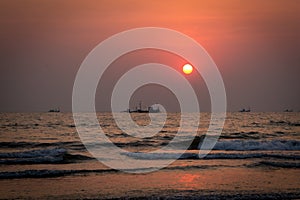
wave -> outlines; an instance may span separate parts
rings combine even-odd
[[[200,159],[198,158],[205,159],[240,159],[261,158],[269,158],[284,159],[288,159],[293,160],[300,159],[300,155],[286,155],[271,153],[211,153],[202,158],[201,154],[195,153],[182,153],[184,154],[176,153],[148,153],[132,152],[123,153],[129,157],[137,159],[152,160],[177,159],[175,158],[182,159]]]
[[[33,142],[0,142],[0,148],[27,148],[44,147],[68,147],[71,149],[75,148],[76,149],[83,149],[85,148],[83,144],[79,141],[68,141],[64,142],[51,142],[47,143]]]
[[[0,172],[0,179],[10,179],[31,178],[46,178],[66,176],[81,174],[96,173],[112,173],[119,172],[119,170],[108,168],[110,169],[95,169],[87,170],[89,169],[71,170],[45,170],[47,169],[39,170],[26,170],[22,171],[4,172]],[[220,165],[206,166],[196,165],[193,165],[189,166],[169,166],[164,169],[169,170],[179,170],[194,169],[192,168],[199,169],[205,169],[217,167],[220,167]],[[150,168],[145,168],[129,169],[131,170],[125,169],[128,171],[135,171],[149,169],[155,169],[157,168],[148,167]]]
[[[296,140],[263,140],[259,141],[255,140],[232,140],[228,141],[218,141],[214,147],[213,149],[216,150],[228,150],[243,151],[264,150],[300,150],[300,141]]]
[[[92,173],[115,173],[119,171],[115,169],[94,169],[88,170],[89,169],[70,170],[50,170],[44,169],[42,170],[28,170],[20,171],[4,172],[0,172],[0,179],[11,179],[34,178],[47,178],[58,177],[75,175],[82,174],[82,175]],[[273,167],[284,168],[300,168],[300,164],[295,162],[284,162],[266,161],[263,161],[249,165],[245,165],[245,167],[269,166]],[[190,165],[186,166],[169,166],[161,170],[178,170],[199,169],[206,169],[222,167],[227,166],[225,165]],[[140,169],[130,169],[134,171],[138,170],[142,170]]]
[[[269,166],[273,167],[286,168],[300,168],[300,163],[298,162],[284,162],[268,161],[262,161],[253,165],[256,167],[259,166]]]
[[[237,132],[224,135],[221,135],[220,138],[223,139],[259,139],[261,134],[260,132],[250,131],[252,132]]]
[[[101,173],[110,172],[114,172],[117,170],[111,169],[105,169],[89,170],[83,169],[85,170],[28,170],[12,172],[0,172],[0,179],[5,179],[24,178],[38,178],[55,177],[71,175],[79,174],[92,173]]]
[[[46,178],[66,176],[81,174],[98,173],[115,173],[120,171],[118,170],[110,168],[108,169],[95,169],[87,170],[89,169],[69,170],[49,170],[45,169],[41,170],[28,170],[20,171],[4,172],[0,172],[0,179],[10,179],[31,178]],[[224,165],[190,165],[188,166],[169,166],[165,168],[163,168],[166,170],[178,170],[197,169],[207,169],[211,168],[220,167]],[[125,169],[128,171],[135,171],[148,169],[152,169],[163,170],[163,169],[157,168],[150,167],[148,168],[143,168],[129,169],[131,170]]]
[[[34,146],[39,143],[29,142],[0,142],[0,148],[15,148],[30,147]]]
[[[150,153],[132,152],[125,152],[127,153],[122,153],[122,154],[132,158],[138,159],[149,160],[156,160],[173,159],[198,159],[199,157],[200,156],[196,153],[182,153],[184,154],[178,153]]]
[[[62,155],[66,153],[66,149],[60,148],[56,148],[52,149],[41,149],[28,151],[20,152],[16,152],[0,153],[0,158],[28,158],[37,157],[48,156],[52,156],[54,157]]]
[[[276,121],[270,120],[270,124],[273,125],[277,125],[292,126],[300,126],[300,123],[287,121],[280,120],[282,121]]]
[[[18,152],[0,153],[0,164],[39,164],[60,163],[68,163],[75,162],[83,160],[86,160],[95,159],[90,157],[82,155],[75,154],[69,154],[66,149],[62,148],[54,148],[50,149],[42,149],[32,150],[28,151]]]
[[[292,159],[290,160],[300,159],[300,155],[286,155],[270,153],[249,153],[245,154],[241,153],[217,153],[213,154],[209,154],[203,159],[242,159],[259,158],[268,158],[285,159]]]

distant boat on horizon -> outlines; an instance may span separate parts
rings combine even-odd
[[[284,112],[293,112],[293,109],[285,109]]]
[[[244,108],[238,111],[241,112],[251,112],[251,109],[250,108],[246,109]]]
[[[140,101],[139,106],[139,108],[137,108],[134,110],[132,110],[128,109],[127,112],[130,113],[160,113],[160,111],[159,107],[155,108],[151,107],[153,106],[148,107],[148,109],[146,110],[142,109],[142,104]]]
[[[49,112],[55,112],[56,113],[60,112],[60,108],[55,108],[57,109],[51,109],[47,111]]]

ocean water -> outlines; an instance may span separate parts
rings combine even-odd
[[[79,137],[74,124],[72,113],[0,113],[0,180],[41,179],[50,179],[56,177],[91,176],[98,174],[110,174],[119,173],[96,160],[86,149]],[[300,112],[280,113],[245,113],[233,112],[227,114],[225,124],[221,136],[211,152],[203,158],[199,158],[198,150],[193,146],[178,158],[179,160],[165,167],[162,171],[185,171],[194,169],[215,170],[226,168],[233,169],[250,169],[271,171],[275,169],[293,169],[298,170],[300,166]],[[151,137],[137,138],[128,135],[120,130],[115,124],[110,113],[98,113],[97,115],[101,126],[107,135],[114,144],[128,152],[127,157],[151,161],[177,158],[179,152],[150,153],[168,144],[178,132],[180,113],[168,113],[166,124],[160,132]],[[199,141],[206,133],[210,118],[210,113],[201,113],[200,123],[197,134]],[[136,113],[131,115],[138,125],[146,125],[150,122],[147,114],[140,114]],[[190,117],[199,117],[200,115],[193,113]],[[185,132],[189,134],[189,127],[185,127]]]

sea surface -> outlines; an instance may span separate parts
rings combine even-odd
[[[87,177],[102,174],[107,175],[121,173],[108,167],[96,160],[87,150],[81,141],[74,124],[72,113],[0,113],[0,179],[7,181],[30,179],[48,180],[53,178],[81,176]],[[199,158],[198,149],[191,148],[181,155],[178,160],[160,170],[167,173],[174,171],[179,173],[191,170],[203,170],[207,173],[221,169],[240,170],[253,170],[271,172],[278,170],[299,170],[300,166],[300,112],[260,113],[253,112],[247,113],[233,112],[228,113],[222,133],[212,151],[203,158]],[[178,152],[169,152],[157,154],[151,152],[168,144],[178,132],[180,113],[168,113],[166,124],[161,131],[151,137],[137,138],[128,135],[117,127],[110,113],[97,113],[100,124],[106,134],[114,144],[128,152],[128,157],[152,161],[177,158]],[[211,117],[210,113],[201,113],[200,124],[197,134],[199,138],[205,134]],[[147,114],[140,114],[136,113],[131,115],[138,125],[146,125],[150,122]],[[286,189],[293,191],[291,195],[287,194],[286,198],[300,198],[299,193],[300,187]],[[187,114],[190,117],[199,117],[199,114]],[[300,176],[293,179],[300,184]],[[184,131],[188,134],[190,127],[185,127]],[[268,190],[270,194],[277,191]],[[145,151],[149,154],[140,154]],[[1,198],[6,197],[1,194]]]

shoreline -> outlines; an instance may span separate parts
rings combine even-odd
[[[127,174],[122,172],[85,175],[75,175],[56,178],[44,178],[4,179],[0,180],[1,187],[0,194],[0,199],[13,199],[17,198],[28,199],[108,199],[114,198],[120,199],[155,199],[159,198],[176,199],[185,199],[189,198],[196,199],[200,198],[211,199],[225,199],[229,198],[240,199],[265,199],[300,198],[299,177],[299,169],[272,169],[266,168],[252,169],[240,167],[229,167],[225,168],[211,169],[173,170],[162,170],[155,172],[143,174]]]

